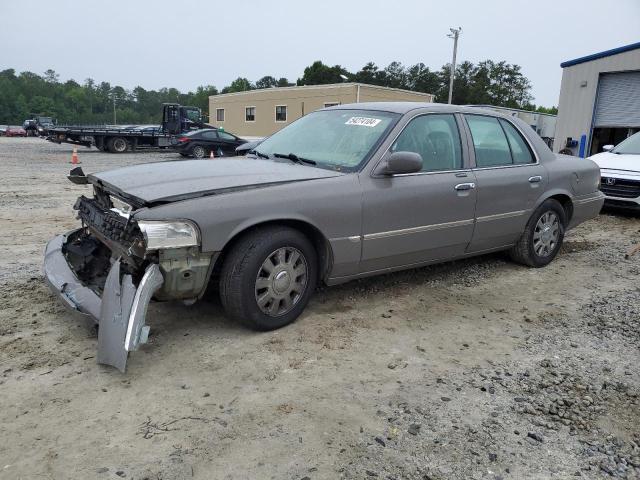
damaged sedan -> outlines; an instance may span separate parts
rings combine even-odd
[[[513,260],[531,267],[545,267],[558,253],[566,230],[597,215],[603,204],[598,167],[592,161],[553,154],[535,132],[520,120],[476,108],[414,103],[366,103],[325,108],[303,117],[260,143],[243,158],[150,163],[87,175],[75,168],[69,177],[74,183],[91,185],[93,196],[80,196],[75,205],[81,227],[51,240],[45,249],[44,271],[50,287],[70,307],[93,318],[98,324],[98,362],[125,370],[128,353],[147,341],[149,331],[145,316],[150,301],[180,300],[190,304],[217,289],[227,315],[256,330],[271,330],[291,323],[301,314],[319,283],[333,285],[358,278],[501,250],[508,251]]]

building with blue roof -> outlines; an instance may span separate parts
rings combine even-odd
[[[640,42],[569,60],[560,64],[563,70],[554,145],[554,151],[586,157],[601,151],[604,145],[616,144],[640,130]]]

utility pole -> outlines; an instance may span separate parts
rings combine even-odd
[[[453,54],[450,72],[450,79],[448,99],[448,104],[452,103],[453,88],[456,65],[456,61],[458,38],[462,31],[461,27],[456,28],[450,28],[451,33],[447,35],[449,38],[453,38],[454,41]]]
[[[114,94],[112,98],[113,100],[113,109],[114,125],[117,125],[116,110],[116,98]]]

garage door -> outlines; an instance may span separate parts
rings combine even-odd
[[[605,74],[601,75],[599,82],[594,127],[640,127],[640,71],[630,72]]]

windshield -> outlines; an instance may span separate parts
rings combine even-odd
[[[612,151],[613,153],[622,154],[640,154],[640,132],[639,132],[626,139],[616,146]]]
[[[293,154],[298,157],[316,162],[319,167],[338,169],[342,171],[353,171],[359,168],[382,139],[400,115],[394,113],[368,110],[328,110],[314,112],[300,119],[263,141],[256,149],[262,154],[270,155],[279,154],[286,155]]]
[[[40,117],[39,120],[41,124],[48,124],[52,123],[52,118],[50,117]]]

